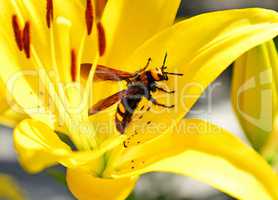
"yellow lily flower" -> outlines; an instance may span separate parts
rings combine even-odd
[[[239,199],[265,200],[278,199],[278,178],[271,168],[257,153],[226,131],[216,126],[200,120],[183,118],[209,84],[239,56],[254,47],[275,37],[278,33],[278,14],[274,11],[259,9],[230,10],[205,14],[185,20],[173,25],[175,16],[180,2],[163,0],[146,2],[142,0],[128,1],[109,0],[105,8],[99,5],[101,11],[94,17],[94,5],[92,1],[46,1],[47,10],[42,2],[26,0],[3,2],[0,6],[3,11],[0,15],[2,25],[0,33],[0,64],[5,67],[0,68],[0,77],[14,104],[13,110],[20,108],[31,118],[21,122],[14,131],[15,146],[22,166],[31,173],[39,172],[45,168],[58,163],[67,167],[67,183],[73,194],[79,199],[125,199],[133,188],[140,175],[152,171],[170,172],[190,176],[213,186]],[[119,90],[118,85],[110,82],[93,82],[94,71],[97,63],[132,72],[139,70],[150,56],[153,60],[152,67],[159,66],[166,50],[169,56],[167,63],[169,70],[185,74],[177,79],[170,78],[166,85],[175,89],[175,110],[162,110],[152,106],[150,111],[145,112],[142,119],[132,121],[123,136],[118,133],[114,124],[115,107],[95,115],[88,116],[88,110],[95,102]],[[81,63],[93,63],[90,73],[82,74]],[[74,151],[69,145],[62,141],[59,132],[67,136],[75,147]],[[154,95],[160,101],[167,100],[165,96]],[[147,101],[141,101],[142,105],[147,105]]]
[[[268,160],[275,154],[274,144],[277,137],[275,121],[275,117],[277,114],[277,81],[278,57],[276,48],[273,41],[270,41],[254,48],[243,55],[235,62],[234,67],[232,90],[232,100],[234,109],[245,132],[251,143],[255,149],[266,156]]]
[[[4,198],[10,200],[23,200],[24,198],[24,196],[22,192],[18,186],[10,176],[4,174],[0,174],[0,198]]]

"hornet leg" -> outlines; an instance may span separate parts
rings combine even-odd
[[[172,94],[176,92],[174,90],[170,91],[164,89],[156,86],[156,89],[163,92],[170,94]]]
[[[157,101],[157,100],[152,97],[149,99],[154,105],[155,105],[166,108],[170,108],[168,109],[173,108],[174,108],[174,105],[169,105],[171,106],[163,104],[162,104],[158,102]]]

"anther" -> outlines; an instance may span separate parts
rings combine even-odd
[[[27,58],[30,58],[31,54],[30,56],[30,45],[31,41],[30,32],[30,22],[26,22],[23,30],[23,48]]]
[[[77,74],[77,69],[76,58],[76,54],[74,49],[72,49],[71,54],[71,77],[73,82],[77,81],[76,80]]]
[[[12,24],[14,32],[15,40],[18,47],[21,52],[23,49],[22,36],[22,32],[21,32],[17,16],[15,15],[13,15],[12,18]]]
[[[98,0],[97,3],[97,14],[100,19],[102,15],[107,2],[107,0]]]
[[[85,14],[87,29],[88,34],[89,36],[92,32],[94,19],[93,7],[92,0],[87,0],[86,10]]]
[[[98,22],[97,27],[98,33],[98,37],[99,51],[99,55],[102,56],[104,55],[106,47],[106,42],[105,31],[103,26],[101,22]]]
[[[47,0],[47,4],[46,9],[47,10],[46,15],[46,19],[48,28],[52,27],[51,26],[51,22],[52,22],[54,17],[53,8],[53,0]]]

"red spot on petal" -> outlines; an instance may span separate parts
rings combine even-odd
[[[72,81],[75,82],[77,78],[77,67],[76,54],[74,49],[72,49],[71,54],[71,73]]]
[[[25,25],[24,29],[23,30],[23,48],[27,58],[30,58],[31,54],[30,56],[30,45],[31,41],[30,32],[30,22],[26,22]]]
[[[20,29],[20,28],[17,16],[15,15],[13,15],[12,18],[12,24],[14,32],[15,40],[18,47],[21,52],[23,49],[22,33]]]
[[[51,22],[52,22],[54,17],[53,8],[53,1],[51,0],[47,0],[47,4],[46,11],[47,9],[46,15],[46,19],[48,28],[52,27],[51,26]]]
[[[103,26],[101,22],[98,22],[97,27],[98,33],[98,37],[99,51],[99,55],[102,56],[104,55],[106,47],[106,42],[105,31]]]
[[[92,0],[87,0],[87,3],[85,15],[87,28],[88,35],[90,35],[92,33],[94,18],[93,7]]]

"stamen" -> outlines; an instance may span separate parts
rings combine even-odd
[[[97,14],[100,19],[101,17],[107,2],[107,0],[98,0],[97,3]]]
[[[102,56],[104,55],[106,47],[106,42],[105,31],[103,26],[101,22],[98,22],[97,26],[98,32],[98,37],[99,51],[99,55]]]
[[[46,9],[47,9],[46,15],[46,19],[48,28],[52,27],[51,26],[51,22],[52,22],[54,17],[53,8],[53,1],[51,0],[47,0],[47,5]]]
[[[30,32],[30,22],[27,22],[26,21],[25,26],[23,30],[23,48],[27,58],[30,58],[31,54],[30,56],[30,45],[31,41]]]
[[[87,27],[88,34],[89,36],[92,32],[94,19],[93,7],[92,0],[87,0],[87,3],[85,15]]]
[[[20,28],[17,16],[15,15],[13,15],[12,18],[12,24],[14,32],[15,40],[20,51],[24,50],[23,49],[22,33],[20,29]]]
[[[72,49],[71,54],[71,73],[72,81],[74,82],[76,81],[77,73],[76,57],[76,54],[74,49]]]

